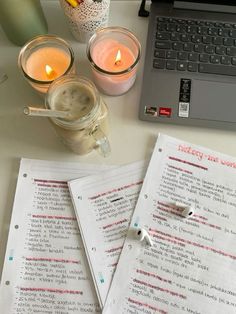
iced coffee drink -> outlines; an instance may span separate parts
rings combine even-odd
[[[87,79],[73,75],[69,75],[58,79],[50,86],[46,98],[46,107],[55,110],[68,112],[66,118],[50,118],[57,133],[65,144],[77,154],[85,154],[94,149],[98,149],[104,157],[111,151],[107,137],[108,129],[108,114],[107,107],[98,93],[94,84]]]

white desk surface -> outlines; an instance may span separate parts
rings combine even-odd
[[[104,159],[95,152],[85,156],[78,156],[70,151],[58,140],[46,118],[26,117],[23,113],[23,106],[31,104],[43,105],[43,99],[39,97],[24,79],[17,66],[17,59],[20,48],[10,43],[0,28],[0,68],[6,72],[9,79],[0,85],[0,211],[0,235],[1,239],[0,252],[0,274],[2,269],[8,233],[20,159],[21,157],[37,159],[80,162],[84,163],[115,164],[119,165],[150,157],[156,136],[160,132],[232,155],[236,157],[236,146],[234,142],[236,138],[236,132],[179,126],[164,124],[156,124],[140,121],[138,117],[138,112],[146,36],[148,23],[148,19],[137,16],[140,1],[125,1],[111,1],[110,19],[109,25],[126,27],[135,33],[142,45],[142,56],[137,78],[134,86],[127,94],[117,97],[103,96],[110,110],[110,122],[111,128],[110,137],[112,152],[108,158]],[[84,76],[91,77],[90,66],[85,54],[86,46],[75,41],[69,31],[62,11],[59,5],[59,1],[42,1],[49,27],[49,33],[58,35],[68,41],[72,46],[75,52],[77,73]]]

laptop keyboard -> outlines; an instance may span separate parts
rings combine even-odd
[[[159,69],[206,73],[222,75],[236,76],[236,23],[225,23],[183,19],[163,17],[157,17],[157,22],[153,67]]]

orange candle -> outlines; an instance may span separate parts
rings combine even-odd
[[[62,39],[55,36],[47,35],[45,36],[39,36],[34,39],[26,44],[22,49],[19,55],[18,63],[25,77],[34,89],[42,94],[46,93],[50,85],[56,78],[60,77],[65,74],[74,73],[74,55],[72,50],[66,42]]]
[[[37,50],[31,54],[27,60],[26,65],[26,70],[28,75],[34,79],[40,81],[50,81],[54,80],[64,74],[68,68],[70,64],[70,58],[68,54],[61,50],[57,48],[51,47],[44,47]]]

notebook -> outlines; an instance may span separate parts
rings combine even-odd
[[[169,0],[159,1],[152,0],[147,39],[144,71],[141,95],[139,116],[141,120],[193,126],[221,128],[226,129],[236,129],[236,107],[235,102],[236,96],[236,1],[203,0],[191,1],[173,1]]]

